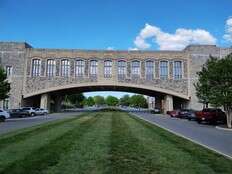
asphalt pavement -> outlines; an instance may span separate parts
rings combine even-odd
[[[198,124],[197,122],[193,121],[189,121],[185,119],[173,118],[167,115],[160,114],[140,113],[131,113],[138,117],[146,120],[161,127],[185,138],[189,139],[210,149],[218,152],[222,154],[231,158],[232,160],[232,131],[226,130],[220,130],[216,128],[212,125],[204,124]]]
[[[4,122],[0,122],[0,134],[4,134],[10,132],[20,129],[29,127],[41,124],[52,121],[61,119],[74,117],[79,115],[81,113],[79,112],[69,112],[65,113],[57,113],[49,114],[45,116],[26,117],[24,118],[12,118],[8,119]]]

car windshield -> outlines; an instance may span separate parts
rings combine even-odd
[[[22,108],[22,110],[30,110],[30,108]]]

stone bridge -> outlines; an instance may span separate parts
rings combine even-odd
[[[0,42],[0,64],[5,67],[8,73],[8,78],[11,83],[11,93],[8,104],[10,108],[16,108],[22,106],[40,106],[48,109],[52,106],[54,110],[59,110],[61,105],[62,98],[65,94],[77,92],[100,91],[122,91],[139,93],[156,97],[156,107],[161,109],[165,112],[174,108],[184,108],[201,109],[202,105],[198,101],[195,95],[194,83],[197,79],[196,72],[200,70],[203,63],[212,55],[220,58],[232,52],[232,48],[220,48],[213,45],[191,45],[180,51],[134,51],[102,50],[55,49],[44,49],[32,48],[28,43],[6,42]]]

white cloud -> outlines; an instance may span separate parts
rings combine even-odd
[[[109,46],[108,48],[107,46],[107,50],[114,50],[114,47]]]
[[[131,51],[135,51],[139,49],[134,47],[132,49],[131,47],[127,50]]]
[[[232,17],[229,17],[226,22],[226,29],[225,33],[223,37],[226,41],[231,42],[232,42]]]
[[[147,43],[147,39],[150,39],[158,45],[160,50],[179,50],[184,49],[187,45],[192,44],[215,44],[217,39],[213,37],[208,31],[201,29],[194,29],[196,30],[181,28],[177,29],[175,33],[173,34],[168,33],[164,32],[159,28],[158,27],[147,24],[145,24],[145,27],[140,31],[139,35],[135,38],[134,43],[137,49],[147,49],[151,47],[151,44]]]

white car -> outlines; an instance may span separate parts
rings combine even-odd
[[[48,110],[46,109],[41,108],[37,108],[36,110],[35,108],[35,114],[38,115],[47,115],[48,114]]]
[[[27,116],[35,116],[35,109],[37,108],[33,107],[22,107],[21,109],[26,112],[27,112]]]
[[[0,110],[0,122],[4,122],[5,120],[6,119],[10,117],[10,116],[8,112],[1,109]]]

